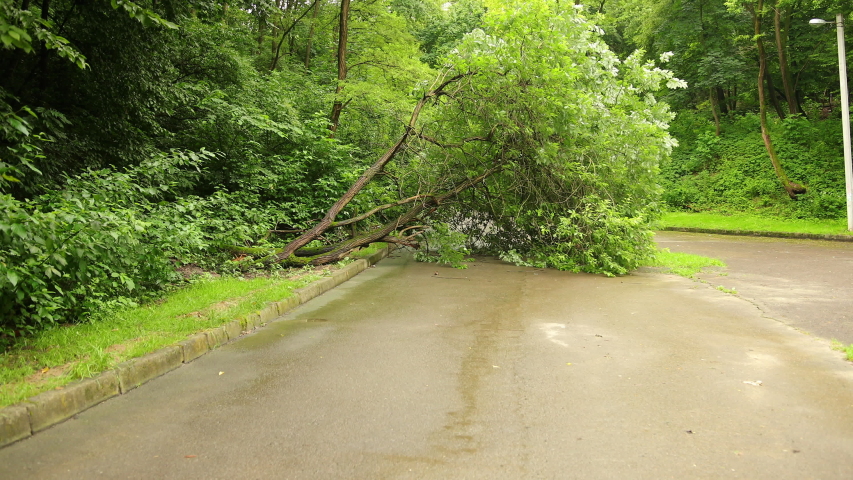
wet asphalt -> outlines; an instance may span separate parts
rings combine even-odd
[[[674,251],[697,254],[723,260],[728,266],[723,270],[711,269],[697,277],[713,285],[735,290],[738,296],[756,304],[768,317],[776,319],[799,329],[804,333],[835,340],[848,344],[853,344],[853,243],[808,240],[775,239],[759,237],[733,236],[672,232],[659,232],[656,237],[659,246]]]
[[[797,301],[756,301],[747,287],[756,278],[762,289],[781,288],[773,264],[756,274],[745,267],[771,247],[746,243],[718,256],[729,262],[728,277],[715,274],[702,282],[654,272],[615,278],[518,267],[491,259],[480,259],[465,271],[424,264],[398,254],[264,328],[122,396],[106,402],[44,432],[0,450],[0,479],[178,478],[183,479],[552,479],[662,478],[853,479],[853,368],[814,327],[830,321],[809,319],[803,312],[846,308],[846,297],[832,307],[843,286],[818,288],[823,280],[792,259],[813,254],[791,243],[779,264],[799,269],[798,280],[783,284]],[[658,241],[674,250],[725,251],[717,239],[666,233]],[[852,250],[827,246],[838,267],[853,260]],[[734,296],[714,288],[719,283],[740,293]],[[826,332],[841,337],[840,327]]]

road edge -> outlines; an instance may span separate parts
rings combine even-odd
[[[140,357],[127,361],[95,377],[74,382],[60,389],[41,393],[23,402],[0,409],[0,449],[64,421],[106,400],[126,393],[153,379],[178,368],[225,344],[262,327],[293,309],[328,291],[354,277],[387,256],[395,248],[392,244],[365,258],[358,259],[333,273],[302,288],[293,291],[291,296],[281,301],[272,303],[263,309],[236,319],[222,326],[192,335],[185,340]]]
[[[846,242],[853,242],[853,235],[841,235],[781,232],[738,230],[716,229],[692,227],[661,227],[659,231],[670,231],[692,233],[699,233],[740,236],[750,236],[780,238],[820,240]]]

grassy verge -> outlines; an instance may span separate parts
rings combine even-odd
[[[671,212],[665,214],[660,221],[661,227],[699,228],[773,232],[845,235],[851,235],[846,226],[846,220],[814,220],[792,219],[778,219],[744,214],[728,215],[708,213],[697,213]]]
[[[853,344],[848,345],[846,346],[840,342],[836,340],[832,340],[832,349],[838,351],[844,352],[848,361],[853,361]]]
[[[89,322],[53,328],[24,339],[0,357],[0,407],[10,405],[47,390],[53,389],[82,378],[92,377],[124,361],[141,356],[184,339],[191,334],[222,325],[236,318],[263,308],[267,303],[284,299],[290,296],[292,291],[319,277],[318,275],[307,275],[300,278],[278,276],[249,279],[223,277],[200,280],[187,287],[171,293],[161,302],[99,314]]]
[[[202,278],[183,288],[171,292],[157,302],[141,306],[100,313],[87,322],[49,329],[20,341],[0,356],[0,407],[11,405],[42,392],[57,388],[79,379],[95,376],[124,361],[144,355],[182,340],[193,334],[223,325],[234,319],[261,309],[271,302],[280,301],[291,296],[293,291],[321,277],[324,271],[295,270],[274,275],[249,279],[232,277]],[[352,254],[352,258],[363,258],[371,255],[387,245],[378,243]]]
[[[660,268],[665,273],[672,273],[689,278],[693,278],[697,274],[705,268],[712,267],[725,267],[726,265],[720,260],[693,254],[674,252],[669,251],[669,249],[663,249],[658,251],[654,259],[649,262],[645,266]]]
[[[366,258],[370,256],[388,246],[388,244],[381,242],[377,242],[371,244],[368,246],[350,254],[350,258],[357,259]]]

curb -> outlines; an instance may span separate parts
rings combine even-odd
[[[366,258],[357,260],[334,272],[330,276],[293,291],[293,295],[281,301],[273,303],[261,310],[217,328],[193,335],[182,341],[144,356],[127,361],[95,377],[74,382],[56,390],[44,392],[16,405],[0,408],[0,448],[31,436],[36,433],[61,422],[110,398],[124,394],[149,381],[196,359],[210,351],[262,326],[352,278],[387,256],[394,246],[388,246]]]
[[[853,235],[839,235],[821,234],[799,233],[777,232],[760,231],[738,230],[712,229],[688,227],[665,227],[660,230],[667,231],[673,231],[691,233],[701,233],[725,235],[748,236],[796,239],[822,240],[844,242],[853,242]]]

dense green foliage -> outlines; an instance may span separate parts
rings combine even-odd
[[[500,251],[515,250],[557,268],[621,274],[637,265],[626,256],[643,251],[649,244],[642,239],[643,217],[654,210],[654,166],[669,147],[669,138],[659,126],[669,120],[666,106],[642,95],[658,89],[667,76],[635,54],[621,63],[603,42],[597,42],[600,32],[581,21],[580,15],[554,7],[548,10],[540,6],[515,5],[513,12],[495,15],[490,37],[470,36],[460,53],[472,56],[470,69],[497,69],[493,77],[477,85],[487,95],[485,103],[476,105],[481,119],[491,131],[493,122],[501,125],[509,160],[507,168],[464,197],[462,211],[477,212],[484,216],[473,219],[467,233],[478,236],[481,243]],[[525,52],[525,44],[537,45],[535,52]],[[513,28],[518,20],[524,22],[526,30]]]
[[[261,10],[226,9],[220,4],[201,2],[78,2],[57,0],[19,8],[18,2],[3,1],[0,30],[5,48],[0,51],[0,175],[3,214],[0,223],[0,336],[14,336],[55,323],[81,320],[98,307],[148,296],[175,279],[174,264],[228,260],[220,246],[264,243],[270,229],[303,227],[323,212],[359,170],[359,152],[370,144],[330,140],[324,113],[331,101],[326,64],[312,72],[292,58],[269,72],[269,49],[261,47],[277,40],[263,37]],[[332,46],[315,41],[315,46],[328,49]]]
[[[685,0],[681,1],[611,0],[601,3],[598,20],[608,31],[608,41],[624,53],[641,46],[654,55],[673,52],[669,67],[689,84],[687,89],[672,92],[663,98],[679,113],[671,132],[680,143],[671,161],[663,165],[664,199],[670,208],[697,211],[752,212],[785,217],[834,218],[844,215],[843,160],[841,141],[838,62],[834,24],[817,27],[808,24],[810,18],[835,19],[835,13],[843,13],[849,21],[852,12],[850,3],[836,0]],[[771,163],[768,150],[762,141],[759,117],[758,83],[764,85],[770,139],[788,178],[805,186],[807,193],[789,199]],[[759,81],[759,58],[763,48],[767,66],[763,79]],[[853,52],[848,48],[848,64],[853,63]]]
[[[671,116],[667,106],[656,101],[652,93],[667,85],[676,89],[684,84],[637,53],[621,61],[601,39],[601,32],[572,6],[527,2],[508,2],[505,8],[492,8],[484,17],[483,28],[468,35],[441,63],[448,66],[438,80],[441,102],[429,103],[411,128],[418,132],[407,139],[405,156],[385,169],[396,180],[396,195],[387,200],[413,204],[385,210],[392,224],[406,224],[412,215],[444,223],[469,236],[469,249],[508,255],[525,262],[536,262],[566,270],[620,275],[634,268],[652,252],[648,220],[657,213],[656,166],[674,143],[664,129]],[[461,260],[440,254],[439,258],[456,265]]]
[[[809,191],[796,201],[791,201],[780,186],[769,163],[758,129],[758,118],[754,113],[735,116],[723,124],[721,135],[715,136],[713,126],[700,114],[684,110],[672,125],[672,133],[681,141],[671,157],[661,165],[661,181],[664,188],[663,200],[673,208],[690,211],[717,211],[723,213],[750,212],[786,218],[840,218],[846,214],[845,206],[843,156],[838,122],[810,121],[800,116],[792,116],[774,122],[772,133],[787,170],[792,177],[805,180]]]
[[[340,205],[324,227],[282,261],[295,265],[341,258],[354,247],[385,239],[413,245],[423,233],[442,261],[459,267],[469,250],[496,254],[513,261],[576,271],[622,274],[642,264],[653,253],[648,226],[661,210],[660,195],[673,209],[730,211],[757,210],[778,216],[829,218],[842,214],[836,68],[832,32],[806,26],[807,19],[844,6],[840,2],[773,0],[761,2],[609,0],[589,9],[566,2],[497,0],[352,0],[345,35],[341,35],[342,2],[330,0],[190,1],[164,0],[0,0],[0,341],[56,324],[79,321],[105,306],[137,302],[176,281],[175,267],[192,262],[227,272],[272,266],[270,252],[282,252]],[[771,66],[767,78],[771,136],[788,175],[808,188],[795,202],[786,197],[767,158],[758,128],[756,38],[763,40]],[[353,187],[385,151],[392,155],[362,186]],[[678,112],[670,138],[667,129],[672,118],[667,102]],[[330,121],[333,104],[341,106],[341,117]],[[754,17],[764,33],[754,36]]]

